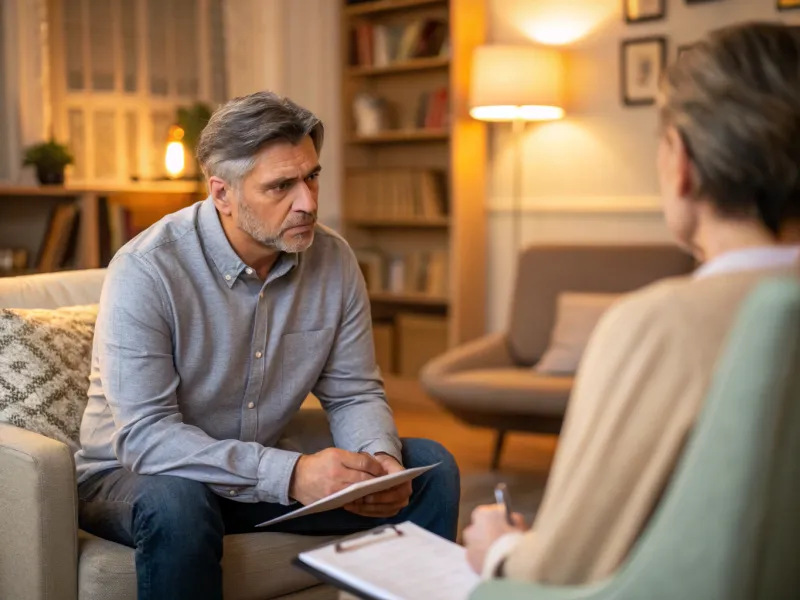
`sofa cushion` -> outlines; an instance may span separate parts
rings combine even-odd
[[[226,600],[262,600],[281,597],[287,594],[316,586],[319,582],[310,575],[290,565],[290,561],[300,552],[336,539],[331,537],[317,537],[265,532],[225,536],[222,562],[224,595]],[[125,546],[101,539],[80,530],[79,535],[79,600],[104,600],[111,598],[118,600],[136,600],[136,575],[133,550]],[[331,590],[331,599],[337,595]]]
[[[559,374],[574,375],[577,371],[581,358],[593,331],[602,316],[615,301],[620,298],[620,294],[577,293],[565,292],[559,294],[557,300],[556,322],[551,335],[550,343],[542,358],[534,367],[537,372],[550,375]]]
[[[94,326],[97,315],[97,304],[52,310],[40,309],[0,309],[0,421],[47,436],[67,444],[74,451],[78,450],[80,422],[86,405]]]
[[[436,395],[444,405],[457,409],[502,414],[536,415],[558,417],[563,417],[573,383],[573,377],[542,375],[530,368],[517,367],[511,368],[479,369],[461,372],[444,377],[437,381]]]

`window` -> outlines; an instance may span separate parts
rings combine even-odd
[[[71,181],[86,183],[160,179],[164,177],[164,154],[168,129],[173,123],[177,108],[202,100],[213,108],[226,99],[222,0],[57,0],[50,14],[53,121],[57,136],[68,143],[77,160],[70,174]],[[192,161],[187,161],[187,174],[191,173]]]

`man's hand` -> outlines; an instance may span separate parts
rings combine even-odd
[[[356,453],[334,448],[327,448],[315,454],[301,456],[296,464],[290,484],[289,496],[305,506],[341,490],[353,484],[387,474],[380,461],[366,453]]]
[[[412,490],[412,485],[409,481],[387,490],[369,495],[355,501],[345,506],[345,510],[367,517],[386,518],[394,516],[401,510],[408,505]],[[374,458],[381,464],[387,474],[403,471],[404,467],[393,457],[379,452]]]
[[[463,537],[467,551],[467,559],[473,570],[477,573],[481,573],[489,549],[499,538],[508,533],[519,531],[523,532],[528,529],[523,517],[518,513],[511,514],[515,525],[509,525],[506,519],[505,507],[499,504],[479,506],[473,511],[471,525],[464,529]]]

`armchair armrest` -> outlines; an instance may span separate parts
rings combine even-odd
[[[585,586],[547,586],[504,579],[498,579],[483,582],[470,593],[469,600],[493,600],[497,598],[502,598],[506,600],[601,600],[605,598],[616,598],[619,591],[615,586],[609,586],[606,582],[602,582]]]
[[[465,371],[480,369],[507,368],[513,366],[514,362],[508,350],[506,333],[499,333],[483,337],[453,349],[427,363],[422,370],[420,376],[423,386],[427,387],[443,377]]]
[[[73,457],[68,447],[61,442],[0,422],[0,541],[0,598],[23,598],[31,600],[77,600],[77,492]]]

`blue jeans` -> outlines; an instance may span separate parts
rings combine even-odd
[[[408,468],[441,462],[440,466],[414,479],[410,504],[391,519],[378,519],[359,516],[342,509],[309,515],[281,523],[267,529],[255,528],[257,524],[284,514],[297,507],[266,503],[240,503],[215,495],[205,484],[179,477],[164,475],[137,475],[125,469],[115,469],[97,474],[78,486],[80,527],[89,533],[134,548],[137,574],[138,600],[162,599],[221,600],[223,535],[244,533],[274,531],[312,535],[350,534],[385,524],[410,521],[454,542],[456,535],[460,491],[459,470],[451,454],[438,443],[424,439],[403,439],[403,463]]]

